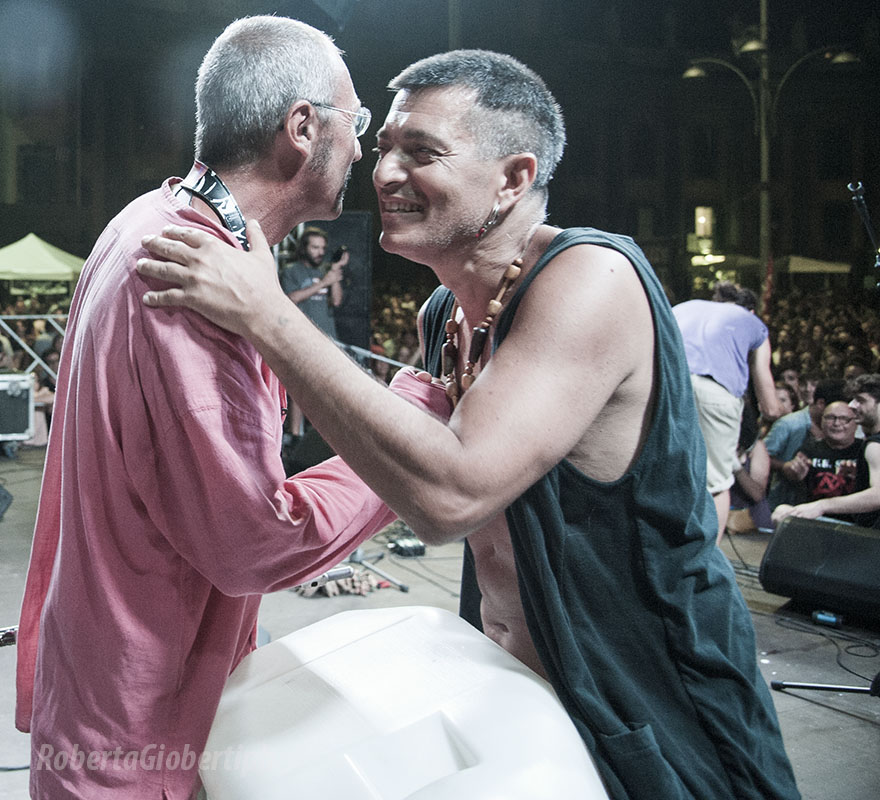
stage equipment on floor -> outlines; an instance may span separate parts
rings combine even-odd
[[[838,522],[806,519],[788,516],[778,525],[767,547],[760,566],[759,579],[764,591],[790,598],[797,604],[807,606],[811,609],[854,614],[872,620],[880,620],[880,531]]]

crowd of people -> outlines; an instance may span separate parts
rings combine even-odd
[[[786,382],[796,385],[790,374],[832,378],[847,379],[866,372],[877,372],[880,367],[880,314],[875,293],[867,293],[863,296],[849,292],[810,292],[795,290],[774,300],[765,320],[770,330],[773,344],[773,365],[780,379],[789,378]],[[800,403],[808,399],[801,395],[798,388]]]
[[[376,354],[408,366],[421,366],[421,355],[419,346],[417,325],[418,311],[426,297],[421,297],[397,284],[374,286],[371,316],[371,349]],[[372,366],[373,371],[383,380],[390,381],[399,366],[374,359]]]
[[[880,471],[872,469],[876,403],[880,398],[880,317],[873,294],[859,295],[794,291],[776,299],[762,315],[769,329],[772,374],[780,415],[769,418],[758,412],[753,386],[745,396],[727,530],[731,532],[772,529],[789,515],[834,519],[874,528],[880,511],[880,489],[874,497],[873,480],[880,484]]]
[[[11,336],[4,330],[0,328],[0,372],[22,372],[30,365],[32,358],[16,339],[21,340],[46,361],[49,367],[54,371],[64,337],[44,319],[29,319],[25,317],[62,316],[67,315],[68,305],[54,301],[46,301],[34,295],[34,297],[22,297],[3,306],[0,315],[7,319],[7,324],[15,332],[15,336]]]

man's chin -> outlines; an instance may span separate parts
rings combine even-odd
[[[430,267],[431,257],[424,249],[412,244],[408,245],[401,237],[389,234],[384,231],[379,234],[379,245],[385,252],[399,256],[408,260],[414,263]]]
[[[384,229],[379,236],[379,243],[381,248],[386,252],[400,255],[404,255],[400,250],[400,240],[392,234],[388,234]]]

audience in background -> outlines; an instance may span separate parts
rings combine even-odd
[[[878,488],[870,486],[870,470],[864,462],[865,440],[855,438],[858,416],[845,400],[827,404],[822,416],[822,439],[809,437],[796,456],[795,471],[801,481],[805,502],[794,507],[782,503],[773,510],[773,521],[777,524],[788,515],[816,518],[832,514],[838,519],[849,522],[857,522],[856,513],[871,510],[851,501],[853,495],[867,491],[876,511],[880,504],[874,496]],[[880,452],[876,460],[880,461]]]
[[[774,422],[764,441],[770,459],[771,473],[771,482],[768,498],[771,510],[782,503],[793,504],[803,501],[801,466],[798,453],[808,438],[822,439],[822,416],[827,405],[845,399],[845,383],[841,380],[826,380],[818,383],[812,393],[812,402],[792,413],[784,416]]]
[[[800,482],[803,499],[808,502],[852,493],[857,490],[856,483],[857,466],[864,448],[864,441],[856,438],[857,416],[846,401],[835,401],[826,406],[822,415],[820,438],[809,436],[795,456],[793,470]]]
[[[779,505],[774,512],[774,519],[777,523],[789,515],[811,518],[827,516],[837,519],[850,519],[860,527],[877,527],[880,522],[880,404],[880,374],[863,374],[851,381],[848,388],[852,398],[849,405],[864,433],[863,457],[858,460],[854,491],[841,495],[821,498],[812,502],[795,506]]]
[[[775,297],[771,307],[759,314],[769,329],[775,393],[785,415],[771,424],[746,405],[731,507],[742,510],[732,518],[731,529],[738,531],[766,527],[768,511],[786,506],[775,518],[782,519],[788,513],[812,515],[818,506],[803,503],[805,490],[796,473],[803,471],[798,454],[810,440],[817,442],[823,439],[822,418],[827,405],[861,395],[862,401],[852,400],[861,430],[853,422],[832,424],[836,431],[871,440],[880,430],[869,421],[880,394],[880,304],[870,292],[861,297],[846,293],[793,291]],[[392,283],[374,282],[371,351],[399,363],[420,366],[417,324],[418,309],[433,287],[415,290]],[[40,321],[16,320],[9,323],[15,332],[41,355],[51,368],[56,368],[63,337],[55,335]],[[2,308],[2,315],[66,314],[66,305],[38,299],[19,297]],[[23,371],[32,359],[14,339],[0,330],[0,371]],[[370,364],[380,380],[389,380],[397,367],[374,358]],[[55,389],[50,375],[41,373],[38,383],[45,394]],[[864,477],[858,482],[862,492],[869,488],[870,472],[867,461],[862,457]],[[830,515],[827,502],[820,500],[818,507]],[[769,480],[764,479],[764,464],[769,467]],[[859,379],[869,390],[859,392]],[[855,516],[856,520],[868,521],[868,516]],[[852,446],[865,446],[859,439]]]

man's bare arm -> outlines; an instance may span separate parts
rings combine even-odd
[[[289,299],[297,305],[323,291],[325,288],[330,287],[331,301],[334,307],[338,306],[341,302],[342,298],[342,291],[341,286],[342,274],[341,269],[332,268],[325,273],[320,280],[304,288],[295,290],[288,294]],[[337,303],[336,297],[340,298]]]
[[[768,421],[772,421],[780,417],[782,410],[775,391],[775,387],[771,367],[771,346],[768,338],[757,348],[749,353],[750,375],[753,382],[757,398],[759,408],[763,417]]]
[[[645,352],[644,341],[652,333],[650,313],[636,274],[624,257],[603,248],[573,248],[562,253],[537,281],[519,310],[515,328],[457,407],[448,427],[395,397],[355,366],[288,301],[274,277],[274,266],[258,228],[249,229],[251,254],[213,243],[196,231],[172,229],[167,234],[194,247],[164,238],[145,242],[152,252],[187,266],[144,260],[138,265],[142,274],[181,284],[181,288],[149,293],[144,301],[151,305],[185,305],[252,341],[282,381],[296,392],[298,403],[335,451],[428,542],[455,539],[485,524],[574,448]],[[643,303],[643,323],[634,325],[632,316],[619,311]]]

